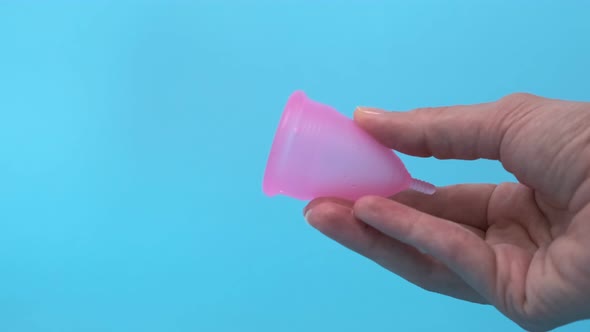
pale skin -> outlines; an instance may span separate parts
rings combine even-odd
[[[462,184],[438,188],[432,196],[409,191],[400,193],[390,198],[367,196],[353,202],[329,197],[314,199],[304,210],[307,221],[326,236],[357,252],[419,287],[459,299],[494,306],[503,314],[528,331],[548,331],[572,322],[590,318],[590,103],[557,100],[526,94],[513,94],[496,101],[482,104],[417,109],[406,112],[393,112],[372,108],[360,107],[355,110],[354,121],[386,146],[412,156],[462,160],[487,159],[499,160],[505,169],[517,179],[518,183],[486,184]]]

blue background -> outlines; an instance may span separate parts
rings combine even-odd
[[[274,131],[289,93],[303,88],[311,98],[332,105],[348,116],[358,104],[401,110],[422,106],[477,103],[496,99],[513,92],[524,91],[555,98],[589,100],[590,6],[586,1],[217,1],[145,1],[4,1],[0,3],[0,331],[409,331],[519,331],[518,327],[491,308],[461,302],[421,290],[324,237],[306,224],[300,212],[305,203],[284,197],[266,198],[261,191],[262,176]],[[413,175],[438,184],[514,180],[493,161],[442,161],[402,156]],[[587,331],[589,322],[568,325],[563,331]]]

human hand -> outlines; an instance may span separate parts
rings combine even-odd
[[[466,184],[438,188],[436,194],[429,196],[409,191],[398,194],[390,199],[378,197],[364,197],[355,202],[332,198],[319,198],[309,203],[305,210],[306,220],[322,233],[424,289],[464,300],[491,305],[525,329],[543,332],[590,316],[590,103],[554,100],[526,94],[514,94],[494,102],[475,105],[417,109],[409,112],[386,112],[376,109],[360,108],[355,111],[355,121],[378,140],[392,149],[414,156],[469,160],[481,158],[498,160],[520,183],[484,184]]]

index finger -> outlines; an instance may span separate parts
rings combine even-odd
[[[388,112],[380,109],[359,107],[355,111],[354,117],[357,124],[381,142],[391,148],[410,155],[425,157],[433,156],[439,159],[457,159],[470,160],[482,158],[500,160],[500,153],[504,136],[510,127],[537,97],[526,94],[514,94],[494,102],[470,105],[424,108],[415,109],[407,112]]]

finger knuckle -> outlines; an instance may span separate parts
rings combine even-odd
[[[435,158],[448,159],[452,154],[452,149],[450,136],[453,134],[449,129],[449,118],[451,107],[424,107],[415,109],[413,111],[416,117],[416,122],[422,124],[424,130],[422,130],[422,140],[424,145],[424,149],[427,155],[437,157]]]
[[[521,106],[531,104],[539,100],[541,98],[531,93],[523,92],[518,92],[516,93],[509,94],[499,99],[499,103],[504,106],[511,109],[518,108]]]
[[[498,144],[499,148],[498,156],[500,160],[504,160],[504,157],[510,148],[514,146],[513,142],[522,134],[522,129],[529,121],[531,117],[539,107],[543,105],[541,98],[532,94],[519,92],[508,95],[498,100],[495,104],[492,112],[490,113],[491,117],[490,126],[492,126],[493,130],[499,133],[499,140]]]

